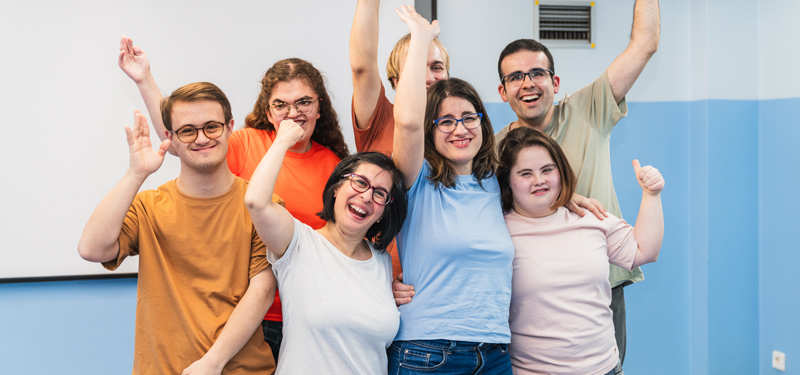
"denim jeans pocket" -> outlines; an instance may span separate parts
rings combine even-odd
[[[446,350],[432,348],[421,345],[416,345],[412,343],[404,343],[401,348],[400,358],[401,358],[399,365],[402,368],[424,371],[437,369],[443,366],[447,360]]]
[[[508,344],[496,344],[500,354],[504,354],[508,352]]]

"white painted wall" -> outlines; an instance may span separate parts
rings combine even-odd
[[[451,53],[451,72],[453,76],[465,79],[475,85],[485,102],[499,102],[497,60],[502,49],[511,41],[521,38],[533,38],[533,0],[482,1],[478,0],[438,0],[438,14],[442,30],[440,38]],[[628,101],[679,101],[688,100],[688,73],[690,64],[687,40],[689,36],[688,0],[661,1],[662,31],[659,50],[654,56],[628,95]],[[552,48],[557,73],[561,78],[561,92],[556,98],[575,91],[594,80],[627,47],[630,37],[634,0],[597,0],[596,4],[597,40],[596,49]]]
[[[800,97],[800,49],[793,44],[797,39],[797,26],[800,15],[800,2],[789,0],[759,1],[759,38],[758,42],[760,62],[760,99],[791,98]],[[734,53],[747,53],[740,49]]]
[[[352,86],[348,52],[349,34],[356,2],[313,0],[225,2],[176,0],[166,1],[145,0],[125,3],[86,0],[5,2],[0,13],[0,106],[4,130],[0,157],[4,162],[2,188],[3,203],[0,227],[0,278],[105,273],[101,266],[80,260],[75,249],[84,224],[97,203],[118,182],[127,167],[128,157],[123,125],[131,125],[133,109],[145,110],[135,86],[116,65],[120,35],[127,34],[148,53],[157,82],[164,94],[192,81],[210,81],[220,86],[232,102],[235,124],[240,128],[256,99],[263,74],[274,62],[287,57],[298,57],[310,61],[326,75],[330,92],[347,140],[354,151],[350,117]],[[379,63],[383,66],[395,41],[407,31],[392,10],[403,1],[384,0],[381,13],[382,30]],[[178,160],[170,155],[160,171],[150,177],[143,188],[153,188],[178,175]],[[129,261],[125,271],[136,271],[136,263]]]

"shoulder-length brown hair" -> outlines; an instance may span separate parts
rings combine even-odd
[[[326,89],[323,76],[312,64],[304,60],[296,58],[290,58],[276,62],[272,67],[268,69],[262,81],[262,87],[252,112],[245,117],[245,127],[271,131],[275,131],[275,126],[268,120],[267,113],[270,107],[269,101],[273,89],[279,82],[289,82],[296,79],[304,80],[315,92],[319,99],[319,115],[311,140],[331,149],[341,160],[350,154],[341,131],[338,118]]]
[[[465,81],[457,78],[448,78],[434,83],[427,91],[427,102],[424,120],[425,139],[424,144],[424,157],[430,163],[431,171],[428,178],[435,182],[437,186],[441,184],[445,187],[454,187],[457,177],[456,171],[436,149],[434,142],[434,132],[438,130],[434,122],[439,116],[442,102],[449,97],[455,97],[467,100],[475,109],[476,113],[482,113],[480,128],[482,135],[482,143],[472,163],[472,174],[482,187],[482,180],[495,175],[497,160],[494,149],[494,131],[483,103],[474,87]]]
[[[539,130],[523,126],[509,132],[499,145],[499,164],[497,172],[501,193],[503,212],[513,209],[513,194],[510,184],[510,176],[511,170],[516,163],[519,153],[524,149],[535,146],[543,147],[554,161],[559,173],[560,187],[559,196],[550,208],[553,209],[563,206],[569,202],[575,192],[577,179],[563,151],[556,141],[545,133]]]

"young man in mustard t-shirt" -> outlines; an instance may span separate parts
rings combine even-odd
[[[140,255],[133,374],[266,374],[274,372],[275,365],[268,345],[264,342],[260,322],[271,303],[276,289],[276,280],[266,259],[265,247],[258,236],[243,202],[247,183],[230,172],[226,161],[228,137],[233,129],[230,104],[222,91],[213,84],[202,82],[182,86],[161,102],[162,117],[167,130],[167,138],[157,150],[153,150],[145,117],[136,110],[134,127],[126,129],[130,153],[130,167],[122,179],[98,205],[85,227],[77,249],[82,257],[114,271],[127,256]],[[137,193],[145,179],[160,167],[171,143],[181,161],[180,176],[156,189]]]

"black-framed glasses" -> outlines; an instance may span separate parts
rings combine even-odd
[[[388,191],[383,188],[373,186],[367,178],[357,174],[352,173],[342,176],[345,178],[349,179],[352,188],[359,193],[363,193],[372,188],[372,199],[377,205],[385,206],[389,204],[393,201],[393,197]]]
[[[481,123],[482,117],[482,113],[472,113],[464,116],[460,119],[457,119],[449,117],[445,117],[434,120],[434,123],[441,132],[446,133],[452,133],[456,128],[459,122],[461,122],[466,130],[471,130],[477,128]]]
[[[532,82],[537,83],[542,83],[548,78],[554,75],[554,71],[547,69],[542,69],[538,68],[526,73],[521,72],[517,72],[511,73],[506,75],[501,78],[501,83],[513,86],[520,86],[524,81],[525,77],[529,77]]]
[[[192,143],[197,139],[198,131],[202,130],[205,136],[209,139],[213,140],[218,138],[224,133],[225,124],[215,121],[211,121],[206,123],[203,127],[198,128],[191,125],[184,126],[175,131],[171,131],[171,133],[176,135],[179,140],[184,143]]]
[[[271,107],[276,117],[283,117],[287,116],[293,106],[298,114],[299,115],[306,114],[310,112],[313,108],[313,104],[322,99],[320,98],[314,99],[304,98],[297,101],[293,104],[291,104],[279,101],[272,103]]]

